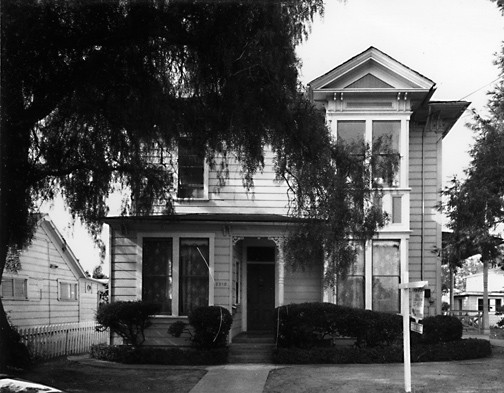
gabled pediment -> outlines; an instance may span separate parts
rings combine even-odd
[[[385,91],[395,90],[400,91],[428,91],[435,85],[434,82],[372,46],[365,51],[333,69],[320,77],[316,79],[309,84],[313,91],[340,91],[349,90],[354,91],[358,90]]]
[[[391,85],[382,80],[370,73],[369,73],[364,76],[356,81],[347,86],[346,85],[346,89],[358,89],[362,88],[369,89],[394,88],[395,87]]]

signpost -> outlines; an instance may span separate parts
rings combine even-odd
[[[402,290],[401,297],[401,313],[403,317],[403,336],[404,358],[404,368],[405,390],[406,393],[411,393],[411,366],[410,343],[410,329],[422,333],[423,329],[422,325],[418,323],[424,317],[424,288],[428,285],[428,281],[419,281],[417,282],[406,282],[399,284],[399,288]],[[416,320],[410,325],[410,317],[412,317]],[[412,290],[412,295],[410,298],[410,290]]]

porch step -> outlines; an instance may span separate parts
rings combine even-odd
[[[229,355],[229,363],[271,363],[271,353],[275,346],[272,332],[266,332],[258,331],[256,332],[244,332],[234,337],[230,346]]]
[[[274,344],[270,343],[238,343],[234,342],[230,345],[228,361],[232,364],[241,363],[271,363],[271,354],[275,346]]]

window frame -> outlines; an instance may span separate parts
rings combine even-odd
[[[338,138],[338,123],[343,122],[365,122],[365,126],[364,141],[372,147],[373,143],[373,122],[391,121],[396,121],[400,123],[399,132],[399,139],[398,143],[399,149],[399,167],[396,175],[397,179],[397,184],[391,187],[385,185],[381,187],[384,191],[393,190],[408,189],[409,185],[408,174],[409,150],[409,117],[412,112],[401,112],[396,114],[375,112],[377,113],[360,112],[333,112],[328,115],[328,121],[333,137]]]
[[[142,264],[143,238],[172,238],[172,278],[173,282],[172,293],[172,310],[171,314],[158,314],[164,317],[186,317],[186,315],[180,315],[179,310],[180,276],[180,239],[185,238],[199,238],[208,239],[209,243],[209,282],[208,305],[211,306],[214,304],[214,289],[215,285],[214,280],[215,274],[214,269],[215,234],[206,232],[197,233],[185,232],[142,232],[137,234],[137,272],[140,284],[136,285],[137,291],[137,299],[142,300],[142,294],[143,285]]]
[[[183,197],[179,196],[179,183],[180,177],[179,173],[180,169],[179,160],[180,155],[179,150],[179,145],[177,142],[176,151],[176,157],[177,155],[176,163],[176,167],[174,173],[174,186],[175,184],[174,200],[181,201],[200,201],[209,199],[209,166],[206,159],[204,157],[203,160],[203,196],[199,197]],[[191,139],[189,138],[180,138],[183,139]]]
[[[29,284],[29,278],[25,276],[20,276],[4,275],[0,283],[0,298],[5,300],[9,300],[22,301],[29,300],[28,292]],[[8,280],[12,280],[12,285],[13,289],[16,287],[15,282],[18,281],[23,281],[24,289],[24,297],[19,297],[15,296],[15,289],[13,296],[4,296],[3,294],[4,286],[3,282]]]
[[[57,301],[70,302],[77,302],[79,299],[79,285],[77,281],[68,280],[62,279],[57,279],[58,291]],[[75,290],[75,298],[67,298],[62,296],[62,285],[69,285],[74,286]]]

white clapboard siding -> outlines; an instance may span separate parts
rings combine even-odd
[[[28,348],[31,354],[34,359],[48,359],[63,356],[86,353],[90,351],[91,345],[103,343],[108,343],[109,337],[109,330],[97,331],[96,327],[98,326],[96,322],[88,322],[61,324],[31,327],[18,329],[18,332],[21,336],[21,340]]]

